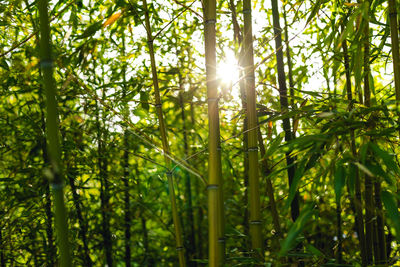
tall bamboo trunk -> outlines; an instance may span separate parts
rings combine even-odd
[[[236,6],[233,0],[229,0],[229,7],[231,11],[234,34],[233,38],[235,45],[235,55],[238,60],[238,64],[240,67],[240,72],[239,76],[242,77],[245,73],[241,70],[244,68],[243,55],[244,52],[242,48],[241,52],[238,51],[242,44],[242,36],[240,27],[237,18]],[[247,131],[248,127],[248,119],[245,115],[243,122],[242,130],[243,134],[242,136],[243,152],[243,171],[244,195],[244,201],[247,202],[248,200],[248,182],[249,178],[248,176],[249,168],[248,145],[248,135]],[[246,94],[245,81],[241,78],[239,81],[240,94],[242,109],[245,113],[247,110],[247,105]],[[246,207],[244,211],[243,221],[244,235],[249,237],[249,212]]]
[[[293,71],[293,67],[292,63],[291,54],[290,56],[291,51],[289,43],[289,27],[287,22],[286,9],[287,8],[283,7],[283,14],[285,30],[284,32],[285,40],[287,65],[288,69],[289,92],[290,96],[290,105],[293,110],[295,107],[295,97],[294,88]],[[295,138],[295,129],[293,129],[293,138]],[[293,120],[293,127],[295,126]]]
[[[106,138],[104,129],[100,122],[100,120],[104,121],[104,110],[102,118],[100,118],[100,108],[97,104],[96,124],[97,122],[97,136],[98,144],[97,151],[97,161],[99,174],[100,184],[100,200],[102,220],[102,233],[105,256],[107,265],[110,267],[114,266],[113,265],[112,248],[112,243],[110,227],[110,215],[109,191],[108,170],[107,172],[108,164],[108,160],[106,154],[105,142]],[[105,98],[105,91],[103,88],[102,97],[103,102]]]
[[[83,217],[82,208],[82,203],[79,195],[77,191],[76,185],[74,179],[75,173],[68,171],[67,176],[73,197],[73,201],[79,225],[79,235],[82,241],[83,247],[82,251],[79,252],[82,253],[84,265],[89,267],[93,266],[92,259],[91,261],[88,245],[88,237],[87,239],[88,226]],[[67,166],[67,170],[72,170],[77,168],[72,166],[68,166],[69,159],[67,158],[68,154],[66,154],[65,159]],[[72,155],[72,158],[75,158],[75,155]]]
[[[277,0],[271,0],[272,6],[273,22],[275,38],[276,55],[277,63],[277,67],[279,88],[280,98],[281,112],[288,112],[288,97],[286,83],[286,77],[284,69],[283,55],[282,48],[282,38],[281,34],[282,30],[280,26],[279,17],[278,5]],[[294,176],[295,170],[294,161],[289,151],[286,155],[287,166],[289,166],[288,171],[289,186],[291,186]],[[299,215],[299,196],[297,191],[296,194],[291,204],[291,213],[293,221],[295,221]],[[289,117],[288,118],[283,119],[283,129],[285,133],[285,142],[292,140],[292,134]]]
[[[0,266],[2,267],[6,267],[6,263],[5,254],[4,252],[5,250],[3,245],[0,249]],[[4,241],[2,235],[2,227],[0,227],[0,244],[3,244]]]
[[[203,249],[204,251],[204,239],[203,234],[202,232],[203,228],[202,224],[204,216],[204,212],[202,204],[205,202],[203,201],[202,200],[202,196],[200,192],[202,186],[203,186],[197,178],[195,181],[195,186],[196,202],[195,206],[197,206],[195,214],[196,222],[196,238],[197,242],[196,247],[197,249],[196,254],[199,259],[202,259],[204,254]],[[192,100],[190,103],[190,114],[191,124],[194,129],[196,123],[195,121],[195,117],[194,104]],[[195,137],[193,136],[191,140],[194,144],[196,141]]]
[[[123,165],[123,172],[124,194],[124,224],[125,232],[124,230],[125,238],[125,254],[124,258],[126,267],[130,267],[131,265],[131,221],[130,202],[129,169],[129,154],[128,150],[129,146],[128,137],[128,132],[127,129],[124,133],[124,146]]]
[[[186,213],[188,227],[187,228],[187,234],[188,238],[187,239],[188,243],[187,250],[187,260],[190,266],[196,267],[197,263],[192,259],[196,257],[195,256],[196,251],[195,232],[194,218],[193,205],[191,183],[191,177],[189,172],[185,170],[185,197],[188,205]],[[184,154],[185,158],[187,158],[189,154],[189,148],[187,135],[186,120],[184,103],[183,90],[183,83],[182,78],[179,72],[179,85],[181,90],[179,95],[179,99],[181,111],[181,116],[183,128]]]
[[[249,180],[249,197],[250,219],[249,223],[250,229],[250,235],[253,252],[256,254],[256,257],[263,261],[262,244],[263,246],[261,214],[260,204],[259,181],[258,146],[257,129],[258,126],[256,108],[256,100],[255,81],[254,68],[253,45],[252,25],[251,4],[250,0],[244,0],[243,3],[244,28],[243,55],[243,63],[245,74],[246,102],[247,106],[246,110],[248,122],[248,146],[249,170],[248,174]]]
[[[389,19],[391,36],[392,52],[394,75],[394,76],[396,99],[399,103],[400,99],[400,62],[399,43],[398,28],[397,15],[396,0],[390,0],[388,1],[389,13]]]
[[[43,86],[45,93],[47,111],[46,114],[46,125],[48,146],[47,146],[49,158],[51,165],[51,169],[47,174],[50,181],[54,198],[55,212],[55,224],[57,233],[57,237],[60,254],[60,263],[62,267],[72,266],[72,262],[70,254],[70,247],[68,239],[68,232],[67,213],[64,201],[64,179],[62,171],[61,154],[59,132],[59,127],[57,103],[56,95],[57,93],[53,76],[53,64],[51,52],[51,45],[50,30],[48,14],[48,0],[40,0],[38,3],[40,26],[40,66],[43,77]]]
[[[224,261],[224,224],[223,211],[222,180],[221,157],[219,117],[218,100],[219,102],[218,91],[218,86],[216,78],[216,32],[215,28],[216,22],[216,0],[205,0],[204,5],[204,9],[205,23],[204,27],[205,37],[205,51],[206,71],[208,106],[209,130],[209,139],[208,148],[209,152],[208,167],[208,211],[209,233],[209,267],[221,266]]]
[[[379,257],[377,260],[376,264],[387,264],[387,256],[386,245],[385,228],[384,230],[385,223],[385,219],[383,211],[383,207],[381,197],[381,182],[377,180],[376,180],[374,184],[375,201],[376,213],[377,221],[376,219],[377,235],[377,247],[379,251]]]
[[[51,210],[52,202],[51,200],[50,185],[49,181],[46,179],[43,185],[45,188],[45,202],[44,209],[46,216],[46,232],[47,238],[46,257],[48,266],[53,266],[56,258],[56,248],[54,244],[53,223],[53,214]],[[46,126],[44,110],[45,102],[42,96],[43,94],[43,89],[41,84],[39,88],[41,96],[39,97],[40,101],[41,113],[41,127],[43,132],[46,132]],[[44,167],[47,168],[49,167],[50,163],[47,151],[47,141],[44,135],[41,141],[41,147],[43,159]],[[39,69],[39,73],[42,74],[40,70]]]
[[[367,259],[367,255],[365,239],[364,224],[362,209],[361,190],[361,185],[358,168],[353,164],[350,167],[355,176],[354,180],[355,182],[355,192],[354,196],[351,201],[352,208],[355,210],[355,227],[357,232],[360,245],[362,264],[364,266],[366,266]],[[353,102],[351,80],[350,62],[348,55],[347,42],[345,39],[342,43],[344,63],[346,79],[346,88],[347,98],[349,101],[349,110],[351,111],[353,107]],[[350,146],[353,157],[357,157],[356,146],[354,130],[350,129],[350,139],[351,141]],[[342,33],[344,30],[344,26],[342,26]]]
[[[262,166],[262,172],[266,181],[267,189],[267,194],[269,199],[269,203],[271,211],[272,219],[276,236],[278,237],[282,237],[280,222],[279,214],[277,210],[276,203],[274,195],[274,191],[273,186],[271,181],[268,177],[271,172],[271,171],[268,165],[266,152],[265,149],[264,142],[262,136],[261,130],[262,129],[258,128],[258,141],[260,149]]]
[[[367,260],[367,265],[372,264],[374,251],[373,243],[374,223],[374,214],[373,191],[373,184],[372,177],[366,174],[364,183],[365,191],[365,226],[366,238]],[[369,58],[369,20],[368,16],[364,16],[363,40],[364,56],[364,62],[363,67],[364,71],[363,75],[364,77],[364,102],[365,106],[370,107],[370,98],[371,96],[369,82],[370,71]],[[366,5],[368,5],[368,13],[369,11],[369,1],[365,0]]]
[[[125,129],[123,139],[124,148],[123,159],[122,163],[123,173],[124,195],[124,221],[125,249],[125,253],[124,258],[126,267],[131,267],[131,220],[130,195],[129,170],[129,141],[128,139],[129,131]],[[124,99],[127,93],[126,68],[126,64],[124,64],[122,68],[123,76],[123,85],[122,90],[123,97]],[[124,107],[124,117],[129,120],[129,107],[127,103],[125,103],[123,109]],[[125,58],[125,35],[123,31],[121,39],[122,39],[122,54]]]
[[[147,1],[143,0],[143,5],[145,12],[145,24],[147,33],[148,45],[151,63],[152,75],[153,83],[156,105],[157,114],[159,123],[159,130],[160,130],[165,161],[166,165],[169,170],[167,173],[168,182],[170,199],[172,214],[175,230],[176,248],[178,252],[179,265],[182,267],[186,265],[183,241],[182,238],[182,229],[179,218],[176,202],[172,171],[170,171],[171,166],[171,162],[167,155],[171,154],[170,152],[167,133],[167,129],[164,121],[162,109],[162,104],[159,89],[157,71],[155,58],[154,54],[153,39],[150,23],[149,12],[147,6]]]

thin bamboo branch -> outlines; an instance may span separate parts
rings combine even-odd
[[[152,35],[151,30],[149,12],[147,6],[147,1],[143,0],[143,5],[145,12],[145,23],[147,31],[147,35],[148,45],[151,62],[152,75],[153,83],[156,105],[156,109],[159,123],[159,127],[161,135],[162,144],[165,155],[170,154],[170,150],[168,141],[167,130],[164,119],[162,109],[162,105],[159,88],[157,71],[154,53],[153,41],[154,39]],[[175,194],[173,179],[173,174],[170,170],[167,174],[169,188],[169,192],[173,219],[175,230],[175,234],[176,248],[178,253],[179,265],[182,267],[186,266],[184,247],[182,237],[182,229],[177,208]],[[164,158],[166,163],[166,166],[170,168],[171,166],[171,161],[169,157],[165,156]]]

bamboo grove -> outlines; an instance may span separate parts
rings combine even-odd
[[[283,1],[274,0],[244,1],[190,0],[185,1],[87,0],[15,0],[0,2],[1,15],[0,26],[0,133],[0,266],[364,266],[395,266],[399,265],[400,219],[399,170],[400,108],[399,2],[395,0]]]

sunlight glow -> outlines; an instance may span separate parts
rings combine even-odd
[[[217,76],[220,81],[222,86],[228,86],[234,83],[238,80],[239,76],[239,70],[236,57],[235,56],[233,51],[228,49],[225,53],[225,59],[224,61],[219,63],[218,65],[217,72]]]

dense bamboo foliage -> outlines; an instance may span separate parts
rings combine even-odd
[[[122,0],[114,1],[75,0],[55,1],[0,1],[0,76],[3,82],[0,88],[0,213],[0,266],[336,266],[398,266],[400,256],[399,133],[400,69],[398,15],[399,2],[394,0],[326,1],[231,0],[149,1]]]

